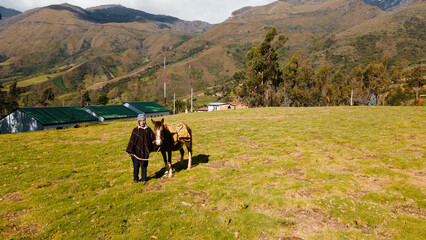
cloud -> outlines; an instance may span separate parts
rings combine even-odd
[[[138,0],[68,0],[67,3],[85,8],[109,4],[120,4],[126,7],[132,8],[154,14],[159,14],[173,16],[185,20],[197,20],[206,21],[210,23],[219,23],[224,21],[231,16],[232,12],[246,6],[256,6],[263,5],[276,1],[274,0],[146,0],[142,1]],[[0,0],[0,5],[4,7],[11,8],[21,11],[25,11],[33,8],[46,6],[54,4],[59,4],[64,3],[64,0]]]

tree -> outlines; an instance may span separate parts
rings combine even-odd
[[[109,99],[106,93],[102,93],[97,99],[97,102],[102,105],[106,105],[108,103]]]
[[[319,93],[315,91],[314,94],[313,98],[314,102],[318,104],[318,106],[319,106],[325,102],[327,90],[327,86],[331,83],[329,81],[330,75],[330,71],[328,67],[329,66],[324,66],[322,67],[321,67],[317,74],[316,79],[317,77],[317,84]]]
[[[416,67],[410,72],[408,80],[408,86],[415,90],[416,95],[416,99],[418,99],[421,88],[426,84],[426,79],[422,76],[424,76],[422,67],[419,65]]]
[[[249,106],[266,106],[271,105],[272,93],[278,87],[282,81],[282,74],[279,67],[277,50],[283,46],[287,39],[284,35],[280,35],[276,41],[275,39],[278,34],[276,28],[272,27],[267,33],[262,43],[259,44],[248,51],[246,56],[247,60],[247,67],[245,71],[245,81],[242,84],[239,94],[242,98],[246,100]],[[244,79],[238,75],[233,79]]]
[[[290,105],[294,99],[291,93],[292,89],[296,86],[297,71],[299,70],[299,59],[297,55],[298,54],[294,54],[291,59],[287,64],[286,66],[282,68],[283,78],[284,97],[284,101]]]
[[[6,99],[7,107],[9,111],[12,111],[18,108],[19,106],[17,99],[18,101],[18,93],[17,80],[13,81],[11,85],[9,85],[9,88],[8,99]]]
[[[362,79],[363,79],[363,71],[362,66],[358,65],[351,71],[350,76],[349,85],[350,83],[350,90],[353,91],[353,98],[352,100],[354,105],[363,105],[366,101],[366,97],[368,96],[368,92],[366,92]]]
[[[373,61],[366,67],[363,73],[363,81],[364,85],[367,89],[370,94],[374,94],[376,95],[378,99],[377,104],[379,105],[382,99],[384,105],[384,94],[388,88],[390,84],[390,79],[384,63],[376,63]]]
[[[81,94],[81,106],[88,105],[90,102],[91,101],[89,91],[83,91]]]
[[[5,115],[7,114],[7,93],[2,90],[3,86],[0,83],[0,118]]]
[[[48,87],[44,89],[40,98],[39,101],[43,106],[47,106],[49,101],[50,102],[53,101],[55,97],[55,95],[52,87]]]
[[[335,90],[332,92],[336,95],[334,96],[330,96],[331,99],[333,99],[332,104],[335,105],[344,105],[344,104],[349,102],[350,96],[350,91],[351,91],[348,80],[347,79],[340,69],[334,73],[332,78],[331,81],[331,87]]]
[[[185,112],[186,106],[186,102],[182,100],[177,99],[175,102],[175,112],[178,113]]]
[[[312,105],[310,93],[311,90],[314,90],[315,84],[314,75],[312,69],[308,65],[299,63],[299,67],[295,73],[296,73],[292,87],[288,93],[288,95],[291,100],[293,106],[308,106]]]
[[[405,91],[399,86],[397,86],[392,88],[391,88],[387,96],[386,97],[387,104],[391,105],[392,106],[398,106],[402,104],[409,99],[409,94]]]

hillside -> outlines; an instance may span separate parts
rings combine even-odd
[[[195,57],[175,65],[168,71],[177,82],[185,82],[185,86],[191,86],[201,91],[201,88],[192,82],[196,80],[192,75],[199,73],[203,86],[210,86],[220,85],[229,80],[234,72],[232,69],[239,69],[243,67],[246,61],[245,54],[251,47],[261,42],[267,30],[274,25],[279,31],[290,39],[279,53],[280,65],[284,67],[294,54],[302,54],[305,60],[316,70],[323,66],[328,66],[333,69],[341,68],[348,71],[358,65],[366,66],[371,61],[378,61],[384,57],[390,58],[391,64],[396,64],[406,60],[410,63],[424,63],[426,35],[422,34],[426,28],[424,22],[426,3],[419,1],[411,1],[406,5],[398,10],[387,12],[365,3],[361,0],[345,1],[336,0],[324,1],[278,1],[268,5],[259,7],[247,7],[234,12],[232,18],[191,39],[177,48],[167,53],[179,60],[184,53],[196,50],[200,51]],[[179,85],[170,84],[170,91],[185,95],[189,93],[188,87],[181,89]],[[156,85],[161,87],[161,76],[159,72]],[[219,86],[211,90],[220,92],[222,88]]]
[[[225,86],[233,74],[245,65],[245,54],[253,46],[261,42],[267,30],[273,26],[290,39],[279,53],[280,66],[284,66],[294,54],[302,54],[304,60],[316,70],[323,66],[328,66],[334,71],[339,68],[346,72],[358,65],[365,66],[372,61],[378,61],[385,56],[394,65],[407,60],[409,65],[422,64],[425,60],[425,20],[426,5],[422,0],[394,1],[390,6],[378,5],[381,1],[365,1],[380,7],[369,5],[361,0],[344,1],[340,0],[299,1],[283,0],[265,6],[244,8],[234,12],[232,17],[222,23],[213,26],[202,22],[185,22],[169,16],[158,16],[114,5],[85,9],[69,5],[56,5],[28,11],[0,24],[0,58],[4,60],[0,65],[0,83],[9,84],[13,79],[26,80],[21,89],[21,105],[37,105],[37,97],[46,86],[53,86],[58,96],[55,104],[78,105],[81,91],[89,90],[93,104],[100,92],[107,92],[113,104],[125,101],[162,99],[163,87],[163,59],[167,58],[168,99],[172,99],[175,92],[178,99],[189,95],[191,86],[197,92],[198,100],[209,99],[218,99],[231,93]]]
[[[125,151],[132,128],[136,126],[136,120],[107,122],[75,128],[4,135],[0,135],[0,239],[40,239],[276,239],[422,239],[425,233],[425,201],[426,195],[424,129],[425,109],[420,107],[340,107],[336,108],[264,108],[166,116],[165,121],[184,121],[192,128],[194,137],[192,170],[185,170],[187,154],[183,165],[178,164],[179,154],[173,153],[174,178],[161,177],[165,170],[161,155],[152,154],[148,169],[149,185],[133,184],[131,161]]]
[[[393,10],[397,8],[400,8],[410,2],[412,0],[385,0],[387,1],[379,0],[364,0],[364,2],[371,5],[376,6],[385,11]]]
[[[6,83],[13,79],[19,78],[28,79],[35,75],[57,73],[61,73],[59,78],[54,81],[58,94],[68,94],[90,86],[95,83],[125,75],[148,63],[162,53],[163,49],[178,45],[198,33],[210,28],[210,24],[198,21],[192,22],[183,21],[173,17],[150,14],[116,5],[103,6],[98,8],[84,9],[67,4],[61,4],[30,10],[13,18],[7,20],[0,24],[0,55],[4,62],[0,67],[0,83]],[[49,81],[45,81],[37,85],[23,90],[27,94],[23,104],[33,104],[39,90],[45,86],[53,84]]]
[[[21,13],[22,12],[13,9],[7,8],[0,6],[0,10],[1,18],[0,22],[1,21],[3,21],[9,18],[17,15]]]

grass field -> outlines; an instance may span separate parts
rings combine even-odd
[[[151,178],[148,185],[133,184],[130,159],[125,152],[132,128],[136,126],[136,120],[120,121],[84,126],[77,129],[53,130],[0,136],[0,238],[103,239],[349,239],[426,239],[426,188],[425,158],[426,148],[426,107],[337,107],[333,108],[268,108],[185,114],[166,117],[166,121],[183,121],[192,127],[194,136],[193,168],[189,170],[175,162],[179,159],[177,152],[173,156],[175,171],[173,178],[161,177],[165,166],[159,154],[149,162],[148,174]]]
[[[36,84],[42,83],[52,78],[54,78],[58,77],[61,73],[52,73],[54,74],[49,74],[43,75],[29,79],[22,81],[21,81],[17,83],[18,87],[25,87]]]
[[[5,61],[7,62],[2,62],[1,61],[0,66],[7,66],[15,64],[12,62],[9,62]]]

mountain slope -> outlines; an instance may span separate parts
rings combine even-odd
[[[334,69],[339,68],[348,71],[358,64],[365,65],[374,60],[378,61],[383,57],[388,57],[393,65],[405,59],[411,62],[424,62],[425,48],[424,30],[425,4],[421,1],[413,1],[399,9],[387,12],[358,0],[345,1],[341,0],[285,0],[258,7],[247,7],[234,12],[232,18],[189,40],[177,48],[166,52],[177,61],[188,52],[201,49],[193,58],[175,65],[167,71],[178,81],[187,80],[185,85],[194,87],[189,66],[197,66],[190,68],[203,75],[198,81],[207,86],[213,86],[224,83],[224,79],[229,79],[235,71],[231,70],[241,68],[245,63],[245,54],[250,47],[261,42],[267,30],[273,26],[290,39],[280,53],[281,66],[285,65],[295,53],[302,53],[305,60],[316,69],[326,65]],[[170,91],[183,92],[178,84],[170,84]],[[210,49],[216,49],[217,56],[223,57],[206,56],[211,53]],[[157,76],[157,86],[161,86],[160,72]],[[200,60],[204,58],[210,59],[205,63]]]
[[[371,5],[376,6],[385,11],[393,10],[401,7],[407,4],[413,0],[364,0],[364,2]]]
[[[0,6],[1,21],[3,21],[9,18],[17,15],[21,13],[21,12],[16,10],[7,8]]]
[[[161,29],[166,29],[179,30],[184,29],[190,32],[199,32],[208,29],[211,25],[200,22],[186,22],[173,17],[148,14],[144,12],[127,8],[120,6],[111,6],[86,10],[67,4],[54,5],[43,8],[39,8],[28,11],[5,22],[0,25],[0,37],[3,41],[0,44],[1,54],[12,56],[30,52],[38,51],[57,41],[66,39],[70,42],[69,53],[72,54],[74,49],[81,46],[84,39],[88,41],[90,37],[94,38],[96,36],[86,36],[93,32],[102,31],[102,34],[120,34],[125,37],[133,33],[145,35],[144,33],[149,31],[154,32]],[[73,43],[73,39],[80,40],[78,44]],[[119,32],[120,28],[128,33]]]
[[[244,66],[246,52],[253,46],[261,42],[267,30],[274,26],[290,39],[279,53],[281,66],[286,64],[294,53],[303,53],[303,59],[316,69],[326,65],[334,69],[350,70],[358,64],[365,65],[372,61],[387,57],[394,64],[405,59],[412,63],[424,62],[425,36],[425,4],[422,0],[402,1],[386,11],[359,0],[284,0],[258,7],[247,7],[234,12],[232,17],[220,24],[213,26],[200,22],[187,22],[164,16],[156,16],[114,5],[85,9],[69,5],[57,5],[25,12],[0,24],[0,55],[5,55],[13,64],[0,67],[0,74],[6,83],[19,74],[37,71],[41,73],[61,72],[61,77],[53,79],[23,90],[32,94],[24,104],[33,104],[38,93],[46,86],[54,85],[61,101],[71,104],[78,104],[80,90],[90,90],[92,100],[102,91],[106,92],[113,102],[162,99],[163,88],[163,59],[167,57],[167,78],[168,100],[175,92],[177,97],[188,95],[191,87],[200,92],[229,93],[226,84],[235,72]]]
[[[141,66],[160,54],[165,49],[178,45],[182,42],[211,27],[210,24],[198,21],[193,22],[183,21],[173,17],[150,14],[116,5],[93,8],[87,10],[67,4],[63,4],[33,9],[0,23],[0,59],[9,61],[0,66],[0,75],[1,83],[10,81],[10,79],[19,77],[24,79],[36,74],[43,74],[47,72],[57,72],[65,71],[61,80],[69,84],[58,84],[67,88],[57,91],[72,92],[79,88],[88,87],[98,82],[125,75]],[[34,97],[39,93],[33,90]],[[77,64],[82,67],[74,68]]]

